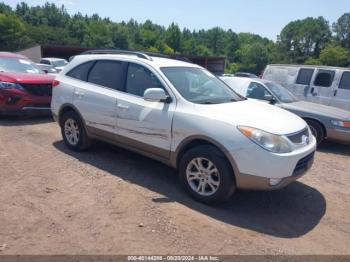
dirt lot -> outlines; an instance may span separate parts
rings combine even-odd
[[[183,191],[177,179],[175,171],[157,162],[112,146],[100,143],[84,154],[71,152],[63,145],[57,124],[48,119],[16,120],[0,120],[0,254],[164,254],[168,253],[177,254],[350,254],[350,146],[327,143],[317,152],[315,163],[310,172],[299,181],[282,190],[273,192],[262,192],[240,191],[226,204],[216,207],[209,207],[191,200]]]

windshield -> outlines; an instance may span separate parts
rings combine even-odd
[[[29,73],[44,74],[44,72],[35,64],[31,61],[27,59],[15,58],[10,58],[6,57],[4,58],[0,58],[0,71],[7,72],[25,73]]]
[[[270,90],[281,102],[288,103],[295,102],[299,100],[288,90],[284,87],[276,83],[270,82],[266,82],[265,84]]]
[[[69,63],[65,60],[64,59],[60,60],[52,61],[52,65],[55,67],[62,67],[68,64]]]
[[[212,104],[225,103],[235,101],[240,101],[244,99],[232,90],[225,84],[216,77],[206,70],[200,68],[188,67],[162,67],[161,70],[178,91],[185,99],[191,102],[201,104]]]

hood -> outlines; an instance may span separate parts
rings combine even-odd
[[[44,74],[25,73],[5,72],[0,72],[0,81],[14,82],[18,83],[29,84],[45,84],[52,83],[55,77],[50,75]]]
[[[283,135],[294,133],[306,128],[306,122],[296,115],[287,111],[274,106],[262,103],[258,101],[246,100],[244,101],[211,105],[196,105],[196,108],[207,117],[210,117],[233,124],[237,126],[239,125],[252,127],[260,129],[274,134]]]
[[[302,112],[311,114],[320,115],[331,118],[341,120],[350,120],[350,112],[345,110],[330,106],[303,101],[299,101],[297,102],[289,103],[285,103],[281,106],[284,108],[295,112]]]

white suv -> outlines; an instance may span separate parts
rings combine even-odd
[[[221,202],[229,198],[236,188],[253,189],[275,189],[283,187],[303,175],[312,166],[316,142],[304,120],[293,114],[273,106],[249,100],[237,94],[216,77],[200,66],[186,62],[166,58],[150,56],[142,53],[123,51],[91,51],[75,57],[58,76],[53,84],[52,112],[62,131],[62,135],[67,146],[73,150],[84,150],[90,145],[91,139],[103,140],[161,161],[179,170],[179,175],[184,186],[195,199],[209,204]]]

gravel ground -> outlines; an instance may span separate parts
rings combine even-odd
[[[176,172],[165,165],[119,148],[99,143],[87,152],[81,153],[70,152],[64,145],[57,124],[48,119],[4,119],[0,122],[0,254],[186,254],[349,254],[350,238],[350,146],[326,142],[317,152],[314,166],[303,178],[282,190],[270,192],[238,191],[228,203],[215,207],[209,207],[194,201],[184,193],[177,179]]]

